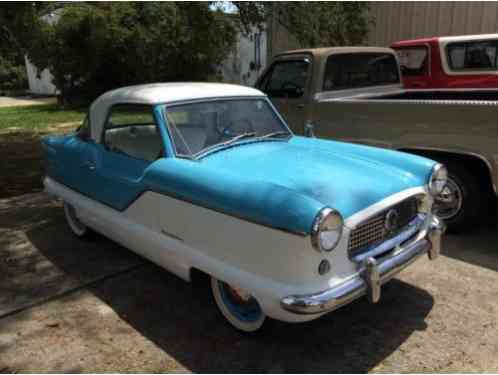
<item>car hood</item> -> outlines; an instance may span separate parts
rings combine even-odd
[[[377,148],[340,142],[295,136],[287,142],[283,141],[248,143],[240,145],[209,155],[200,162],[211,169],[255,180],[270,182],[312,198],[325,205],[336,209],[346,218],[371,205],[391,195],[410,188],[425,185],[435,162],[418,156]]]
[[[410,188],[425,185],[435,162],[418,156],[381,149],[339,142],[294,136],[288,140],[247,141],[221,149],[198,160],[190,160],[175,158],[163,158],[151,164],[144,177],[144,181],[150,190],[166,194],[214,210],[260,224],[294,233],[309,234],[316,216],[322,208],[329,207],[338,210],[346,218],[391,195]]]

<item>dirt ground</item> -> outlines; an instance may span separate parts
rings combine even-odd
[[[14,197],[20,195],[28,193],[39,192],[43,190],[42,180],[44,172],[43,162],[42,147],[40,141],[42,137],[54,133],[61,134],[65,134],[72,131],[76,128],[77,123],[70,123],[66,124],[60,124],[52,129],[48,129],[42,132],[24,132],[20,131],[16,132],[0,132],[0,154],[2,157],[0,161],[0,198]]]
[[[110,241],[98,237],[90,241],[74,239],[65,224],[60,205],[51,201],[42,193],[33,193],[0,200],[0,372],[342,372],[498,372],[498,225],[491,224],[472,236],[446,236],[443,255],[436,261],[420,260],[383,288],[381,303],[372,305],[363,299],[310,323],[293,325],[278,323],[259,335],[247,337],[236,332],[223,321],[211,299],[207,285],[186,283]]]

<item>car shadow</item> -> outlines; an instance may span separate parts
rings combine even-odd
[[[190,371],[215,373],[226,372],[240,373],[257,372],[339,372],[356,373],[369,371],[396,350],[415,331],[427,329],[425,319],[434,305],[433,297],[424,290],[399,280],[394,280],[384,287],[381,302],[372,306],[364,298],[312,322],[299,324],[273,322],[260,333],[248,336],[238,333],[224,321],[211,298],[208,283],[187,283],[157,266],[145,261],[141,266],[88,285],[86,289],[106,304],[134,329]],[[59,208],[53,207],[52,219],[31,227],[26,232],[28,239],[41,254],[65,273],[75,279],[85,279],[90,271],[97,274],[105,271],[110,262],[116,261],[120,252],[124,258],[135,258],[131,252],[105,239],[101,239],[103,246],[98,246],[98,242],[87,243],[73,238],[64,224]],[[70,255],[63,255],[70,240],[74,243]],[[50,214],[50,209],[46,209],[46,214]]]
[[[414,331],[425,330],[427,326],[424,320],[433,307],[434,301],[430,294],[414,286],[395,279],[385,290],[382,302],[373,306],[363,299],[312,322],[293,324],[272,321],[261,333],[248,336],[235,331],[220,315],[205,284],[193,286],[166,273],[158,267],[152,265],[147,270],[135,271],[126,283],[115,279],[91,289],[92,293],[110,306],[125,321],[192,372],[216,373],[287,372],[299,373],[304,372],[337,372],[356,373],[369,371],[399,347]],[[130,283],[135,293],[129,295]]]
[[[494,215],[486,223],[477,228],[472,232],[468,234],[455,235],[451,234],[445,234],[443,241],[442,254],[445,256],[469,263],[495,271],[498,271],[498,250],[497,246],[498,240],[498,215]]]
[[[0,317],[10,314],[75,289],[90,282],[102,279],[109,275],[135,268],[146,261],[129,251],[123,251],[113,242],[102,237],[92,239],[88,241],[75,241],[64,221],[61,205],[50,200],[43,194],[29,194],[0,201]]]

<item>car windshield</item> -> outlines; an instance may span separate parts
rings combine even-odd
[[[235,144],[240,141],[251,140],[266,140],[287,139],[291,133],[265,99],[232,99],[230,100],[220,100],[168,106],[165,112],[177,155],[189,157],[197,157],[219,148]]]

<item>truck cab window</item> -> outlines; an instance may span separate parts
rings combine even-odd
[[[334,54],[330,55],[327,60],[323,84],[323,90],[325,91],[349,89],[362,87],[386,85],[399,83],[398,65],[394,55],[386,53],[356,53]]]
[[[449,65],[452,70],[480,70],[497,70],[497,51],[498,41],[495,40],[491,41],[480,41],[460,43],[452,43],[447,46],[447,56]]]
[[[268,73],[260,83],[259,88],[266,93],[269,97],[278,98],[299,98],[303,96],[306,84],[308,78],[310,62],[307,60],[291,60],[289,61],[284,61],[276,62]]]
[[[419,76],[428,74],[428,47],[411,47],[396,49],[400,65],[401,71],[404,76]]]

